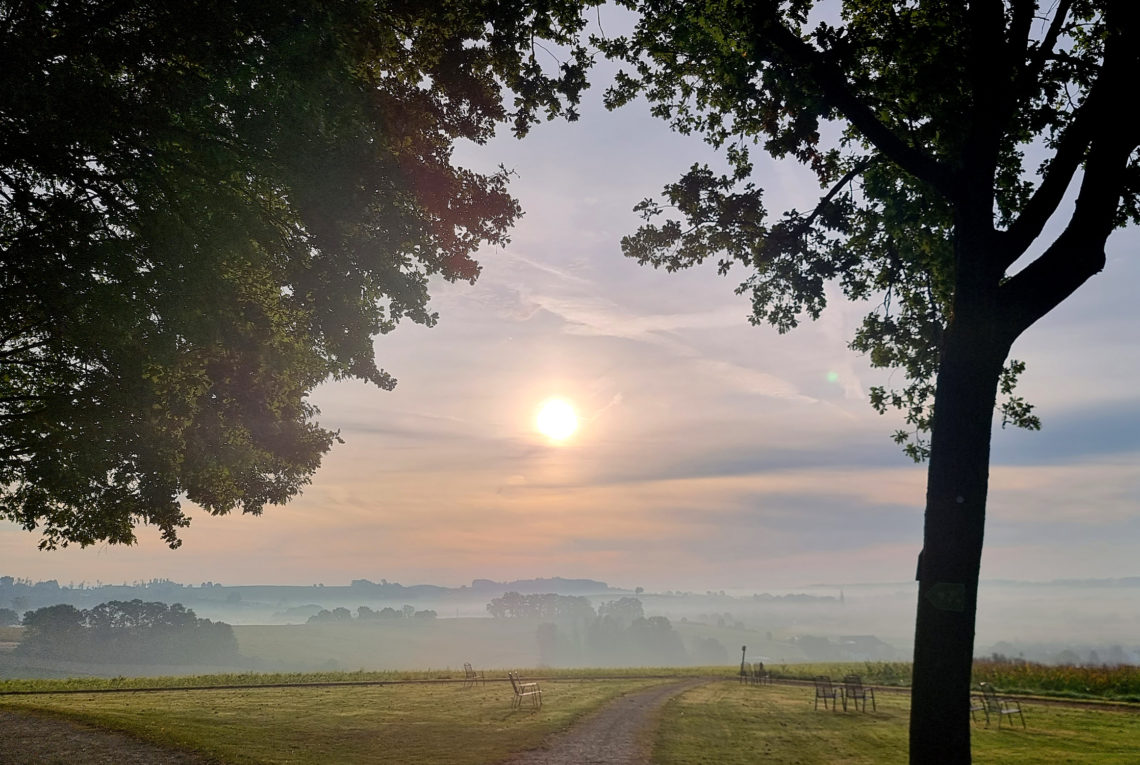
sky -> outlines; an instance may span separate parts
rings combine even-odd
[[[197,510],[178,550],[167,549],[154,528],[141,527],[137,545],[39,551],[37,536],[0,521],[0,574],[90,584],[167,578],[186,583],[346,584],[356,578],[459,586],[477,578],[588,577],[629,589],[762,592],[825,583],[910,582],[921,541],[926,469],[910,462],[888,438],[902,421],[872,411],[867,390],[892,379],[846,346],[868,308],[835,298],[821,319],[785,335],[748,324],[748,299],[733,294],[745,271],[718,276],[714,265],[668,275],[623,258],[618,242],[638,225],[631,207],[712,154],[697,138],[674,135],[641,104],[606,113],[598,85],[588,93],[580,122],[543,124],[522,142],[505,135],[482,147],[459,146],[459,163],[489,172],[501,163],[517,172],[511,188],[525,210],[508,247],[483,250],[477,285],[435,283],[432,304],[441,320],[430,330],[410,323],[375,341],[379,363],[400,380],[392,393],[355,383],[326,384],[312,394],[324,424],[342,436],[302,496],[259,517],[212,517]],[[1018,340],[1012,355],[1029,364],[1020,389],[1044,421],[1039,433],[995,429],[983,578],[1041,579],[1140,576],[1140,357],[1134,345],[1140,317],[1140,233],[1132,228],[1110,238],[1107,269]],[[814,187],[796,166],[758,160],[755,174],[770,210],[811,204]],[[537,432],[533,421],[541,403],[554,395],[573,404],[581,420],[575,435],[559,444]]]

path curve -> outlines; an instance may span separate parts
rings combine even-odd
[[[701,679],[690,679],[679,682],[665,684],[622,696],[572,727],[567,731],[551,739],[540,749],[530,750],[514,756],[502,765],[647,765],[658,713],[661,707],[674,696],[709,681]]]

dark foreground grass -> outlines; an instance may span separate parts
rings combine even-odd
[[[751,765],[760,761],[788,765],[820,765],[841,762],[859,765],[902,765],[907,762],[909,694],[880,692],[875,712],[815,710],[813,689],[793,686],[748,686],[724,680],[699,687],[671,701],[664,710],[655,751],[654,765]],[[1095,710],[1028,704],[1024,705],[1028,729],[986,728],[980,723],[973,727],[974,765],[1038,765],[1042,763],[1071,763],[1075,765],[1136,765],[1140,760],[1140,716],[1134,711]]]

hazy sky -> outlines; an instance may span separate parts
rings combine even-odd
[[[508,137],[459,152],[467,165],[489,170],[502,163],[519,174],[511,187],[526,211],[507,249],[482,252],[483,273],[476,286],[437,284],[433,292],[440,325],[429,330],[410,324],[375,342],[380,363],[400,380],[391,394],[358,384],[330,384],[315,392],[322,423],[343,435],[302,497],[259,518],[195,516],[180,550],[169,551],[152,528],[141,528],[139,545],[39,552],[37,536],[0,521],[0,575],[94,583],[166,577],[182,582],[344,584],[355,578],[460,585],[474,578],[587,577],[652,589],[780,589],[813,583],[912,580],[921,539],[925,469],[910,462],[888,438],[900,420],[875,414],[867,402],[867,388],[889,378],[845,347],[866,307],[835,301],[821,320],[786,335],[748,324],[749,303],[732,292],[746,272],[719,277],[712,266],[675,274],[656,272],[621,257],[619,239],[638,225],[632,206],[708,154],[698,139],[673,135],[641,106],[606,114],[595,86],[579,123],[543,125],[522,143]],[[1017,342],[1013,356],[1029,362],[1022,389],[1044,420],[1042,433],[996,431],[983,577],[1038,578],[1140,576],[1140,415],[1137,287],[1140,283],[1139,232],[1128,229],[1110,239],[1108,268]],[[769,209],[808,205],[814,188],[794,166],[756,163]],[[556,394],[573,403],[583,420],[577,434],[562,446],[553,444],[533,429],[540,402]]]

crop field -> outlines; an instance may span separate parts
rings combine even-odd
[[[975,659],[973,671],[973,684],[985,682],[1008,693],[1131,702],[1140,702],[1140,667],[1128,665],[1106,666],[1054,666],[1022,661],[999,661]],[[908,687],[911,681],[911,664],[903,662],[852,662],[823,664],[817,663],[773,664],[766,667],[774,677],[807,680],[820,674],[838,678],[849,673],[860,674],[865,681],[878,685]]]
[[[1078,698],[1102,698],[1136,702],[1140,702],[1140,667],[1127,665],[1113,666],[1051,666],[1028,662],[1008,662],[984,660],[974,660],[974,682],[987,682],[1008,692],[1035,693]]]
[[[698,675],[713,679],[671,700],[663,711],[652,758],[655,765],[774,763],[905,763],[909,696],[904,689],[879,688],[876,712],[815,710],[811,688],[795,685],[740,685],[729,667],[677,670],[529,671],[524,675],[542,678],[545,703],[540,710],[512,708],[512,691],[495,670],[486,684],[464,689],[462,683],[439,680],[450,673],[430,672],[207,676],[193,678],[14,681],[0,684],[0,709],[24,709],[71,718],[208,755],[226,763],[438,763],[442,765],[479,765],[504,761],[513,753],[531,748],[619,695],[678,677]],[[1028,729],[973,725],[974,762],[1012,765],[1046,762],[1135,765],[1140,745],[1140,711],[1133,705],[1088,708],[1055,705],[1029,699],[1023,702]],[[804,668],[837,676],[856,667],[849,665],[809,665]],[[54,690],[66,693],[12,695],[12,691]],[[166,688],[142,693],[128,692],[141,687]],[[879,669],[889,675],[900,670],[885,665]]]
[[[906,687],[911,683],[911,664],[907,662],[840,662],[838,663],[815,663],[771,664],[766,667],[773,677],[789,679],[809,680],[818,675],[825,675],[835,678],[840,678],[847,674],[859,674],[865,682],[877,685]]]

